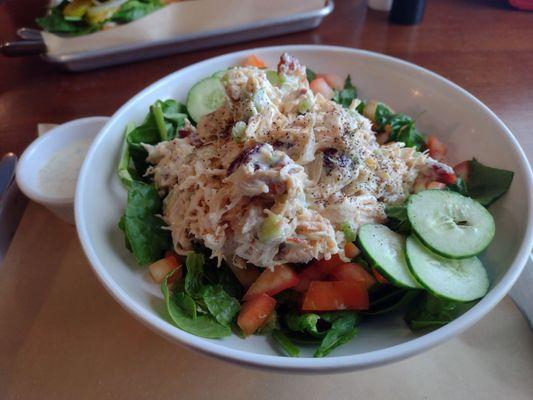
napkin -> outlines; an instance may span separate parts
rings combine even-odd
[[[180,36],[193,36],[202,32],[212,32],[214,36],[221,30],[237,26],[252,26],[259,29],[262,23],[278,18],[316,10],[324,6],[324,0],[226,0],[198,0],[170,4],[139,20],[107,30],[101,31],[92,34],[76,37],[63,37],[43,31],[43,39],[46,45],[48,55],[53,56],[121,47],[143,43],[168,40]]]

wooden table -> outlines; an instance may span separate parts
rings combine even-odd
[[[533,13],[521,12],[510,8],[505,0],[429,0],[423,23],[417,26],[397,26],[388,24],[386,13],[369,10],[363,0],[337,0],[335,10],[318,29],[279,37],[201,51],[83,73],[60,72],[36,57],[24,58],[0,58],[0,154],[11,150],[19,155],[35,136],[35,125],[40,122],[60,123],[76,118],[94,115],[110,115],[122,104],[145,86],[179,68],[210,57],[240,49],[260,46],[303,43],[328,44],[362,48],[392,55],[431,69],[467,89],[494,110],[527,147],[533,148],[531,129],[533,125]],[[14,39],[16,29],[23,26],[34,26],[32,20],[44,12],[45,0],[8,0],[0,5],[0,41]]]

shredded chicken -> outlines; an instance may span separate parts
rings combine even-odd
[[[264,70],[250,67],[236,67],[228,70],[222,79],[228,99],[221,108],[201,118],[196,128],[189,124],[186,137],[145,147],[149,150],[148,162],[152,164],[148,171],[159,190],[167,194],[164,203],[164,219],[171,231],[176,251],[181,254],[189,253],[195,241],[200,241],[211,250],[214,257],[243,268],[248,263],[268,268],[281,263],[304,263],[314,259],[329,258],[338,252],[343,256],[344,240],[342,228],[348,226],[356,232],[361,223],[385,221],[384,205],[404,201],[420,172],[434,168],[435,161],[425,154],[397,143],[378,144],[370,121],[355,110],[356,102],[347,108],[312,92],[307,81],[304,66],[288,54],[283,54],[278,67],[281,85],[275,86],[270,83]]]

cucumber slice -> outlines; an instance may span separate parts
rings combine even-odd
[[[487,273],[481,262],[477,257],[473,257],[462,259],[447,259],[433,253],[428,249],[415,237],[412,235],[406,240],[406,251],[408,264],[411,271],[420,283],[429,291],[436,296],[455,301],[466,302],[474,300],[482,297],[487,293],[489,285],[489,281]]]
[[[444,257],[457,259],[471,257],[480,253],[488,246],[494,237],[495,227],[493,218],[486,208],[476,201],[452,191],[436,190],[425,190],[409,197],[407,204],[407,214],[413,230],[424,245],[434,252]]]
[[[359,244],[363,252],[372,262],[381,274],[387,278],[391,283],[401,287],[412,288],[420,288],[420,286],[411,275],[405,257],[405,238],[401,235],[380,224],[366,224],[360,227],[358,235]]]
[[[226,102],[226,96],[224,88],[219,78],[215,77],[210,77],[202,80],[192,87],[188,93],[187,102],[187,109],[191,117],[195,122],[199,121],[201,117],[214,111],[221,107]]]
[[[215,72],[212,76],[212,77],[221,79],[227,72],[227,68],[226,70],[223,70]]]

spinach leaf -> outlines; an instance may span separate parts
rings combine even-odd
[[[467,184],[468,195],[479,202],[483,205],[488,207],[490,205],[505,193],[510,188],[514,173],[511,171],[489,167],[482,164],[475,159],[468,161],[469,169]]]
[[[409,303],[413,298],[419,294],[419,292],[415,290],[408,290],[389,285],[376,285],[377,287],[372,289],[369,293],[370,301],[370,306],[368,310],[363,313],[366,315],[378,315],[393,311]]]
[[[314,357],[323,357],[329,354],[332,350],[349,341],[358,333],[357,325],[359,321],[358,314],[354,312],[338,312],[334,313],[327,313],[320,316],[332,324],[331,328],[328,330],[319,347],[314,353]]]
[[[127,141],[127,137],[135,127],[131,124],[127,124],[125,134],[121,150],[121,154],[119,162],[117,169],[117,174],[124,186],[129,187],[135,175],[131,171],[130,160],[131,160]]]
[[[125,243],[125,247],[126,247],[128,251],[132,252],[132,248],[128,238],[126,234],[125,221],[125,216],[123,215],[120,219],[118,225],[119,229],[123,232],[124,236]]]
[[[298,357],[300,353],[299,348],[293,344],[291,340],[282,332],[278,330],[274,330],[272,333],[272,337],[274,340],[289,357]]]
[[[201,254],[195,253],[191,253],[187,255],[186,262],[185,292],[195,298],[201,297],[201,291],[203,286],[204,268],[204,256]]]
[[[110,20],[114,22],[121,23],[125,23],[133,21],[143,17],[162,7],[164,5],[158,0],[130,0],[123,4],[122,4],[118,11],[114,13]]]
[[[413,122],[413,120],[408,116],[404,114],[400,113],[395,115],[391,118],[389,122],[391,126],[391,130],[390,139],[392,141],[396,141],[398,136],[398,133],[405,127]]]
[[[221,338],[231,335],[231,329],[218,323],[214,318],[208,315],[198,315],[194,317],[190,316],[191,304],[195,302],[191,297],[184,293],[172,296],[168,287],[168,276],[162,281],[161,288],[164,298],[167,312],[172,322],[179,328],[194,335],[207,338]]]
[[[395,141],[405,143],[406,147],[414,147],[419,151],[423,150],[425,146],[425,142],[424,138],[421,134],[416,128],[413,121],[403,126],[399,129],[395,138]]]
[[[389,124],[390,121],[394,115],[390,109],[382,103],[378,103],[376,107],[374,118],[374,122],[377,127],[378,132],[382,132],[387,124]]]
[[[43,29],[49,32],[62,34],[77,35],[87,34],[97,30],[101,27],[99,26],[90,26],[85,20],[79,20],[75,21],[66,19],[63,14],[63,10],[69,3],[69,1],[65,0],[62,3],[55,7],[50,8],[45,16],[35,20],[38,25]]]
[[[306,77],[308,81],[309,82],[314,81],[312,80],[316,79],[316,73],[312,70],[310,68],[306,68]]]
[[[477,302],[462,303],[438,298],[426,292],[422,292],[412,301],[404,319],[408,326],[412,331],[425,330],[433,330],[445,325],[461,315],[472,307]]]
[[[123,225],[126,238],[137,261],[141,265],[149,264],[161,258],[165,250],[169,250],[172,246],[170,234],[167,230],[162,229],[163,221],[155,215],[161,213],[162,207],[162,201],[153,185],[149,185],[138,181],[132,181],[128,193],[128,197],[126,209],[122,225]]]
[[[345,107],[349,107],[353,100],[357,98],[357,89],[352,84],[350,75],[348,75],[344,83],[343,89],[340,91],[334,91],[333,100],[338,103]]]
[[[187,315],[192,319],[196,319],[197,315],[197,307],[194,299],[182,291],[180,291],[174,294],[174,300]]]
[[[201,297],[211,315],[213,315],[220,324],[227,326],[231,323],[239,311],[240,309],[240,304],[238,300],[227,293],[221,285],[206,285],[201,291]]]
[[[395,205],[390,205],[386,206],[385,211],[386,214],[389,219],[387,225],[393,230],[400,233],[410,233],[411,229],[411,226],[407,216],[407,210],[406,203]]]
[[[304,333],[309,334],[316,337],[323,337],[324,335],[318,331],[317,325],[320,319],[319,315],[314,313],[298,314],[295,312],[291,312],[285,315],[285,322],[289,330],[296,332]]]
[[[171,99],[163,101],[158,100],[151,106],[149,112],[142,123],[129,132],[126,136],[126,141],[128,145],[128,149],[135,168],[135,176],[143,177],[149,164],[146,162],[147,152],[142,145],[142,143],[154,145],[164,140],[171,140],[177,137],[180,128],[184,126],[185,120],[188,116],[185,106]]]
[[[461,177],[457,177],[455,183],[447,186],[446,189],[452,191],[456,192],[464,196],[468,196],[468,190],[467,186],[465,182]]]

